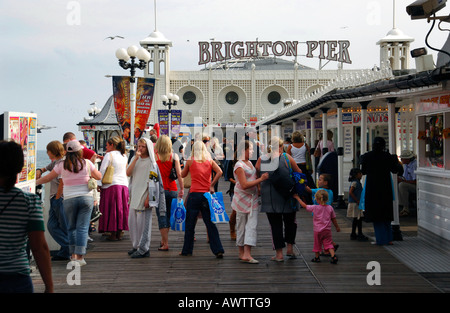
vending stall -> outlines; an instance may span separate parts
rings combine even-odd
[[[0,130],[1,128],[0,138],[4,140],[14,140],[22,146],[24,157],[24,166],[21,172],[18,176],[16,186],[24,191],[34,193],[35,189],[36,158],[37,144],[37,114],[33,113],[11,112],[5,112],[0,115]]]
[[[421,230],[425,229],[443,239],[450,240],[450,208],[449,204],[450,184],[450,93],[443,91],[443,92],[417,97],[415,103],[418,149],[417,153],[418,167],[416,173],[418,184],[417,196],[418,206],[418,224]]]

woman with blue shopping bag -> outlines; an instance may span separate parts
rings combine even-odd
[[[195,228],[199,211],[207,228],[211,250],[218,259],[223,257],[224,252],[216,225],[211,220],[211,215],[208,200],[203,194],[207,192],[214,193],[214,186],[222,175],[222,171],[218,165],[211,158],[206,148],[205,144],[201,141],[196,141],[193,146],[190,158],[187,160],[181,175],[184,179],[191,172],[191,184],[190,191],[186,205],[186,218],[184,242],[180,255],[185,256],[192,255],[194,243]],[[212,171],[216,172],[212,181],[211,177]]]
[[[156,212],[158,219],[158,224],[161,236],[161,242],[158,251],[168,251],[169,249],[168,238],[170,223],[172,201],[183,197],[184,193],[184,187],[183,180],[181,177],[181,171],[180,162],[178,154],[173,152],[171,139],[165,135],[161,135],[158,139],[155,145],[155,155],[158,167],[160,171],[162,180],[163,182],[166,205],[166,212],[165,216],[162,216],[157,208]]]

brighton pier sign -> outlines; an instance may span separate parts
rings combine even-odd
[[[210,62],[220,62],[234,58],[255,57],[266,57],[271,54],[276,57],[287,56],[298,56],[298,41],[251,41],[221,42],[213,41],[211,42],[199,42],[199,65],[206,64]],[[331,41],[306,41],[306,58],[318,57],[320,59],[335,61],[351,64],[352,63],[348,49],[350,45],[350,41],[345,40]]]

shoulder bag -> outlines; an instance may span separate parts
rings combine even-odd
[[[90,166],[87,161],[85,161],[85,163],[88,169],[89,177],[90,177],[88,182],[88,186],[89,190],[93,190],[97,189],[97,180],[94,179],[91,175],[91,173]]]
[[[102,184],[111,184],[113,180],[114,170],[115,170],[113,165],[112,164],[113,160],[112,151],[110,154],[110,162],[103,176],[102,180]]]
[[[173,154],[172,157],[172,165],[169,176],[169,179],[173,181],[177,179],[178,178],[175,166],[175,161],[173,157]]]

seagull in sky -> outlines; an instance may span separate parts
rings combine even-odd
[[[104,40],[109,39],[114,40],[115,38],[119,38],[124,39],[124,37],[116,35],[117,36],[110,36],[105,38]]]

